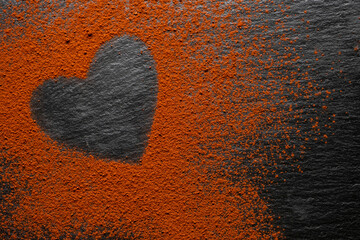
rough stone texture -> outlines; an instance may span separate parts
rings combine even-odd
[[[147,138],[151,128],[157,97],[157,77],[154,60],[144,43],[137,39],[127,36],[123,36],[114,39],[104,45],[97,53],[90,67],[87,79],[67,78],[62,77],[45,81],[33,94],[31,105],[33,116],[38,124],[51,138],[72,148],[76,148],[101,157],[106,157],[116,161],[138,162],[142,155],[146,146]]]
[[[304,49],[299,68],[304,72],[309,64],[314,68],[310,77],[317,80],[326,90],[335,91],[327,101],[328,111],[337,115],[332,128],[323,133],[329,135],[328,144],[315,142],[308,144],[309,149],[298,163],[305,173],[293,172],[290,167],[284,164],[286,182],[280,182],[276,185],[268,186],[263,196],[269,198],[271,210],[280,218],[277,223],[283,228],[285,236],[289,239],[359,239],[360,213],[360,142],[360,95],[360,54],[355,49],[360,46],[360,5],[358,0],[336,0],[332,1],[314,0],[298,0],[288,3],[291,7],[287,24],[298,31],[289,37],[298,39],[294,47]],[[147,68],[153,65],[152,59],[143,44],[127,36],[114,41],[120,52],[129,53],[130,59],[124,55],[117,55],[107,44],[97,57],[98,61],[89,73],[89,78],[85,80],[60,78],[56,84],[53,79],[46,82],[34,94],[32,105],[35,117],[41,127],[52,137],[73,147],[78,147],[90,152],[108,156],[116,160],[127,155],[136,161],[143,154],[137,150],[138,146],[144,146],[143,142],[150,128],[153,111],[156,101],[156,72]],[[298,107],[303,109],[309,118],[317,116],[315,111],[309,108],[309,102],[298,102]],[[321,50],[325,55],[315,62],[314,49]],[[126,105],[120,97],[121,93],[128,100],[135,100],[134,104]],[[343,74],[331,70],[332,62],[342,70]],[[120,64],[118,68],[111,70],[111,63]],[[109,76],[101,78],[97,75],[102,71]],[[300,18],[310,21],[307,26]],[[141,76],[147,76],[143,85]],[[141,48],[145,54],[138,56]],[[126,68],[129,63],[136,68]],[[38,104],[37,100],[41,101],[43,105]],[[106,55],[104,51],[108,51],[110,55]],[[117,143],[122,147],[116,148]],[[124,76],[122,70],[127,71]]]
[[[359,239],[360,233],[360,163],[360,135],[358,130],[360,126],[360,52],[355,48],[360,46],[360,1],[332,1],[308,0],[289,3],[291,7],[287,21],[288,26],[296,28],[297,32],[290,37],[299,39],[294,46],[301,50],[302,54],[299,65],[300,71],[307,71],[310,64],[310,79],[315,79],[319,86],[332,92],[331,96],[322,103],[328,106],[328,114],[322,115],[314,108],[309,107],[310,104],[320,105],[320,102],[305,101],[297,103],[299,108],[303,109],[308,119],[318,117],[323,122],[329,122],[329,115],[335,114],[335,122],[329,130],[324,129],[323,133],[329,136],[327,144],[319,142],[311,142],[307,144],[308,149],[302,159],[298,162],[304,173],[291,171],[289,166],[284,165],[283,170],[290,170],[284,176],[287,182],[281,182],[277,185],[268,186],[266,196],[270,198],[272,211],[280,217],[279,223],[288,239]],[[304,124],[303,128],[304,132],[309,127]],[[318,55],[314,55],[314,50],[319,50]],[[308,23],[301,21],[303,17]]]

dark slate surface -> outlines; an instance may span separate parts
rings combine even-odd
[[[268,187],[264,196],[269,197],[273,212],[280,217],[279,223],[288,239],[360,239],[360,102],[360,54],[358,49],[360,45],[360,1],[339,1],[306,0],[308,1],[294,1],[288,4],[292,7],[288,12],[291,17],[287,21],[287,25],[298,30],[289,37],[299,39],[294,46],[298,49],[301,54],[300,71],[310,70],[310,79],[315,79],[321,88],[332,92],[329,98],[320,100],[298,101],[299,107],[304,109],[305,119],[318,117],[321,124],[332,123],[332,113],[335,121],[330,129],[323,128],[322,133],[328,135],[327,144],[314,141],[306,144],[307,149],[304,156],[297,161],[304,173],[291,170],[289,166],[282,166],[283,170],[289,170],[283,177],[288,181],[279,183]],[[323,113],[319,110],[322,103],[328,107],[327,111]],[[310,125],[303,123],[300,127],[304,131],[309,129]],[[319,53],[314,56],[315,48]]]
[[[74,78],[68,79],[63,77],[45,81],[33,94],[31,105],[33,116],[40,127],[52,138],[72,148],[76,148],[101,157],[105,157],[117,161],[138,162],[146,147],[148,135],[150,131],[157,99],[157,77],[154,60],[144,43],[137,39],[125,35],[114,39],[104,45],[97,53],[90,67],[86,80]]]
[[[284,230],[284,235],[289,239],[360,239],[360,133],[360,55],[356,48],[360,46],[360,0],[297,0],[288,3],[291,7],[288,11],[290,16],[287,20],[287,26],[296,28],[297,32],[290,37],[299,39],[294,47],[301,50],[300,70],[305,71],[310,64],[314,70],[310,72],[310,77],[318,82],[326,90],[334,91],[330,98],[320,103],[328,105],[328,113],[319,116],[315,108],[310,107],[308,101],[298,102],[299,106],[305,110],[305,115],[309,118],[318,116],[324,124],[330,115],[335,114],[335,122],[329,130],[323,130],[328,136],[328,143],[312,142],[307,143],[309,148],[298,162],[304,173],[293,171],[289,165],[282,166],[283,170],[289,170],[283,176],[288,181],[269,186],[263,194],[269,200],[273,213],[281,218],[277,222]],[[116,53],[108,45],[100,53],[97,68],[94,64],[87,80],[68,79],[60,78],[56,84],[53,80],[46,81],[34,95],[32,103],[35,118],[39,124],[50,136],[71,146],[77,146],[87,151],[107,156],[114,159],[128,155],[134,161],[138,160],[143,152],[135,150],[144,146],[143,142],[150,127],[157,91],[156,73],[148,69],[153,60],[142,43],[126,36],[114,41],[116,48],[134,58],[111,55]],[[126,77],[117,75],[129,64],[139,71],[131,70]],[[321,50],[325,55],[315,62],[314,49]],[[135,100],[136,105],[126,105],[118,96],[124,95],[126,100]],[[147,76],[145,85],[140,84],[141,76]],[[111,63],[120,63],[119,68],[111,69]],[[108,75],[104,78],[97,76],[102,71]],[[136,137],[123,137],[136,132]],[[138,56],[140,48],[146,55]],[[302,127],[305,131],[308,127],[304,122]],[[112,139],[122,148],[116,148]],[[90,116],[96,120],[87,121]],[[309,24],[301,21],[303,17]],[[56,90],[65,87],[61,92]],[[119,101],[108,101],[116,98]],[[41,99],[42,105],[36,101]],[[268,15],[274,18],[278,15]],[[128,47],[122,47],[125,42]]]

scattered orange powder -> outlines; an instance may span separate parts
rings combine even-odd
[[[273,219],[265,201],[259,195],[261,178],[271,173],[266,166],[276,164],[272,159],[273,154],[284,159],[291,158],[276,139],[286,139],[293,129],[285,123],[285,117],[292,113],[291,107],[283,108],[287,103],[285,82],[298,86],[296,71],[285,74],[277,70],[299,58],[289,49],[287,56],[280,57],[271,40],[277,38],[276,34],[265,37],[267,25],[252,26],[251,17],[256,13],[259,3],[255,1],[250,4],[234,1],[237,12],[234,16],[226,10],[230,7],[215,1],[138,1],[66,1],[68,8],[60,8],[56,3],[44,5],[35,0],[28,0],[20,6],[14,6],[5,24],[12,27],[5,31],[1,42],[0,73],[1,78],[0,105],[1,153],[8,167],[2,178],[11,184],[13,192],[7,195],[2,209],[11,215],[1,214],[1,228],[13,238],[41,238],[46,233],[53,238],[90,235],[96,238],[107,236],[153,239],[278,239],[282,233],[273,223]],[[155,58],[159,84],[158,102],[148,145],[140,166],[94,158],[79,152],[66,150],[42,132],[32,118],[29,103],[32,93],[43,81],[61,76],[85,78],[94,55],[101,45],[112,38],[125,34],[136,36],[146,43]],[[258,146],[258,140],[274,137],[267,154]],[[265,32],[249,39],[250,33],[255,30]],[[284,44],[290,41],[283,35],[278,37]],[[278,20],[276,30],[283,28],[283,23]],[[250,173],[253,165],[259,174]]]

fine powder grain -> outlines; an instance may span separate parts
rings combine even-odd
[[[69,79],[62,77],[45,81],[33,94],[30,105],[34,118],[43,131],[53,139],[66,145],[71,148],[81,150],[97,156],[110,159],[114,161],[121,161],[131,163],[138,163],[145,150],[148,134],[151,128],[157,96],[157,80],[155,64],[145,45],[140,40],[126,36],[116,37],[102,46],[95,56],[91,64],[88,76],[85,80],[76,78]]]
[[[291,104],[295,99],[312,95],[317,86],[303,73],[298,72],[296,65],[299,57],[292,45],[295,40],[286,36],[288,30],[280,17],[286,7],[284,3],[276,5],[271,1],[164,1],[122,1],[114,0],[47,2],[29,0],[4,7],[1,26],[3,30],[1,44],[0,135],[2,166],[2,181],[10,189],[4,195],[0,218],[1,238],[20,239],[40,238],[65,239],[93,238],[102,239],[276,239],[282,236],[281,229],[274,224],[274,218],[265,199],[261,198],[260,191],[278,174],[276,165],[281,161],[293,165],[294,153],[305,148],[290,141],[290,136],[308,137],[309,133],[301,131],[289,123],[288,119],[301,119],[301,111]],[[45,133],[33,118],[30,102],[35,91],[49,79],[69,78],[81,81],[87,78],[95,55],[102,46],[117,36],[127,36],[142,40],[153,57],[158,83],[157,101],[147,144],[139,164],[129,164],[121,160],[115,161],[68,147]],[[318,133],[320,126],[314,123],[313,132]],[[266,21],[261,21],[263,16],[269,16]]]

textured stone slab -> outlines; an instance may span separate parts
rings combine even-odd
[[[114,39],[102,46],[94,58],[89,70],[87,79],[69,78],[62,77],[45,81],[33,94],[31,105],[33,116],[39,125],[51,138],[72,148],[76,148],[98,156],[110,158],[117,161],[123,161],[138,162],[142,155],[146,146],[148,134],[151,128],[157,96],[157,77],[154,60],[144,43],[137,39],[127,36],[123,36]]]

